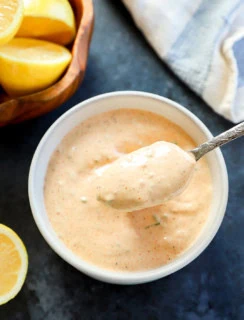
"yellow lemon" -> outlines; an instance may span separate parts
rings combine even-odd
[[[11,40],[17,32],[22,21],[24,11],[23,0],[1,0],[0,3],[0,45],[4,44]]]
[[[75,35],[75,21],[73,12],[70,3],[66,0],[24,0],[24,18],[19,30],[17,34],[18,37],[28,37],[41,39],[50,41],[65,45],[72,41]]]
[[[9,228],[1,224],[0,225],[0,305],[4,304],[16,296],[20,290],[25,280],[27,272],[28,266],[28,257],[25,246],[21,240],[15,232]]]
[[[56,44],[41,40],[25,38],[15,38],[0,48],[0,82],[5,91],[10,95],[15,96],[19,96],[34,93],[46,88],[58,80],[58,79],[71,61],[71,54],[66,48]]]

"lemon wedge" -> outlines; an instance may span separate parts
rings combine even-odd
[[[60,44],[65,45],[71,42],[75,35],[75,20],[74,16],[73,11],[70,4],[67,0],[24,0],[24,8],[25,8],[23,21],[17,34],[18,37],[28,37],[41,39],[46,40]]]
[[[25,38],[14,38],[8,43],[0,47],[0,82],[5,91],[12,96],[20,96],[37,92],[48,87],[55,82],[56,82],[71,61],[71,54],[66,48],[56,44],[40,40]]]
[[[12,230],[4,225],[0,224],[0,305],[4,304],[15,297],[21,289],[25,280],[27,272],[28,266],[28,257],[26,249],[23,243],[16,233]]]
[[[23,18],[24,11],[23,0],[1,0],[0,3],[0,45],[2,45],[6,43],[12,39],[17,32],[19,28]]]

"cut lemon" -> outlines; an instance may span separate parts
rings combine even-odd
[[[72,9],[68,0],[24,0],[24,5],[25,9],[24,18],[19,30],[16,36],[23,37],[28,37],[41,39],[50,41],[65,45],[72,41],[75,35],[75,22],[74,15]]]
[[[0,48],[0,82],[5,91],[10,95],[15,96],[19,96],[34,93],[46,88],[58,80],[58,79],[71,61],[71,54],[65,47],[45,41],[26,38],[14,38],[7,44],[1,47]]]
[[[1,224],[0,225],[0,305],[5,303],[12,299],[17,295],[21,288],[25,280],[28,267],[28,258],[25,246],[24,245],[21,240],[15,232],[9,228]]]
[[[11,40],[17,32],[19,28],[23,18],[24,8],[23,4],[23,0],[1,0],[0,3],[0,45],[4,44]]]

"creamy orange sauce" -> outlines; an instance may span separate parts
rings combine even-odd
[[[44,190],[45,204],[50,221],[57,234],[67,247],[83,259],[102,268],[118,271],[131,271],[146,270],[158,267],[170,262],[192,245],[201,231],[208,217],[212,196],[212,184],[209,169],[204,159],[197,161],[193,175],[186,189],[179,195],[161,205],[133,212],[129,212],[112,208],[97,200],[97,192],[98,172],[117,159],[140,148],[150,145],[157,141],[164,141],[174,143],[186,151],[195,147],[195,143],[181,128],[160,116],[149,112],[129,109],[120,109],[98,115],[87,120],[72,130],[63,140],[51,158],[47,172]]]
[[[159,141],[147,146],[139,149],[120,158],[108,165],[96,171],[98,175],[97,188],[97,199],[116,209],[120,210],[133,211],[147,208],[159,205],[179,194],[185,189],[193,174],[196,162],[194,156],[172,143],[163,141]]]

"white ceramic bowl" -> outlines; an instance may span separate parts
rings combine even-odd
[[[100,95],[85,101],[75,106],[64,114],[51,126],[42,139],[34,155],[30,169],[29,180],[29,199],[34,218],[39,229],[44,238],[57,254],[73,266],[84,273],[96,279],[110,283],[123,284],[135,284],[147,282],[161,278],[173,273],[187,265],[197,257],[208,245],[215,235],[219,228],[225,213],[228,196],[228,178],[225,163],[222,154],[220,150],[216,150],[207,155],[207,160],[211,171],[214,193],[210,215],[201,233],[193,245],[179,257],[172,262],[159,268],[147,271],[133,272],[115,272],[101,268],[84,261],[71,252],[58,238],[49,222],[45,208],[44,202],[43,189],[45,176],[50,157],[64,136],[77,125],[88,118],[103,112],[114,109],[129,108],[147,110],[163,116],[180,126],[199,144],[200,144],[213,136],[201,121],[188,110],[176,103],[168,99],[148,93],[132,91],[126,91],[122,92],[116,92]]]

